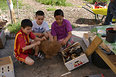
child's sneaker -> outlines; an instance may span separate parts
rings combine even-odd
[[[20,61],[19,60],[19,64],[27,65],[24,63],[25,62]]]
[[[35,55],[35,59],[44,59],[45,57],[43,52],[39,52],[38,55]]]
[[[45,58],[45,56],[43,52],[39,52],[38,54],[38,58],[43,59]]]

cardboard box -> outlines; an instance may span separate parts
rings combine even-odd
[[[0,77],[15,77],[14,72],[13,62],[12,61],[11,56],[6,57],[0,58]]]
[[[4,30],[1,30],[0,33],[0,48],[4,48],[4,47],[6,40],[5,33],[4,35]]]
[[[69,47],[63,50],[62,52],[64,63],[68,70],[70,71],[76,68],[81,66],[86,63],[89,62],[89,61],[86,55],[83,51],[84,50],[80,51],[77,51],[81,49],[82,49],[82,48],[78,42],[75,43]],[[71,51],[72,52],[71,49],[75,49],[76,48],[78,49],[76,51],[74,50],[73,54],[71,54],[71,59],[68,61],[66,61],[66,58],[65,53],[69,53]],[[76,52],[78,52],[77,53],[75,57],[72,55]],[[78,56],[77,57],[77,55],[78,55]]]

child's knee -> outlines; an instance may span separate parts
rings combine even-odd
[[[34,60],[30,61],[28,65],[33,65],[34,64]]]
[[[25,63],[29,65],[33,65],[34,64],[34,60],[28,57],[25,59]]]

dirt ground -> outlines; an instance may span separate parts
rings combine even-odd
[[[59,54],[50,59],[45,59],[41,60],[43,59],[35,60],[35,61],[34,65],[30,66],[22,64],[18,64],[20,63],[14,58],[13,53],[14,43],[14,39],[7,39],[5,46],[3,49],[0,49],[0,57],[11,56],[12,56],[12,58],[14,65],[15,77],[61,77],[61,75],[66,73],[69,72],[65,66],[61,55]],[[89,75],[91,75],[102,74],[100,73],[104,74],[105,77],[116,77],[116,76],[112,71],[111,69],[105,69],[99,68],[91,63],[91,61],[89,58],[89,63],[85,63],[87,64],[81,66],[74,70],[70,71],[71,72],[70,76],[65,76],[68,77],[83,77]],[[79,42],[83,48],[84,49],[86,49],[86,47],[83,41],[81,36],[83,35],[81,34],[82,35],[78,35],[73,38],[75,42]],[[75,28],[73,31],[80,31],[84,30],[88,31],[89,29],[89,27],[82,27],[78,28]],[[80,34],[79,32],[77,33]]]
[[[65,66],[61,55],[59,55],[59,54],[51,59],[37,60],[33,66],[23,65],[18,63],[13,56],[14,40],[15,39],[7,39],[4,49],[0,49],[0,57],[8,56],[12,56],[14,64],[14,68],[16,77],[61,77],[62,74],[69,72]],[[96,25],[94,21],[94,15],[82,8],[77,7],[82,5],[84,1],[82,0],[67,0],[67,2],[69,2],[73,4],[74,6],[67,7],[59,6],[53,6],[58,9],[62,9],[64,12],[65,18],[69,20],[76,28],[73,29],[73,31],[77,31],[76,32],[81,35],[77,35],[74,39],[77,43],[77,40],[80,44],[81,42],[81,45],[84,49],[85,47],[85,45],[82,39],[82,37],[83,35],[78,31],[82,32],[86,32],[90,31],[91,27]],[[37,10],[43,10],[45,13],[45,19],[48,23],[50,26],[54,20],[54,15],[53,17],[54,11],[47,11],[46,8],[49,7],[53,7],[49,5],[45,5],[35,2],[37,1],[31,0],[23,0],[24,6],[23,5],[21,9],[19,9],[19,19],[22,20],[22,19],[27,18],[34,19],[34,15]],[[106,77],[116,77],[116,76],[112,71],[111,69],[102,69],[97,67],[91,63],[91,60],[90,62],[72,71],[71,72],[71,76],[68,77],[83,77],[87,75],[99,74],[103,73],[105,76]],[[7,12],[3,13],[10,22],[9,11],[5,11]],[[17,19],[18,18],[17,9],[15,9],[15,13]],[[4,14],[7,13],[9,14]]]
[[[85,1],[81,0],[67,0],[67,2],[72,4],[72,6],[66,6],[68,7],[60,6],[56,6],[46,5],[38,3],[34,0],[22,0],[23,5],[22,8],[16,9],[18,8],[14,9],[15,11],[15,16],[18,22],[18,19],[21,20],[25,18],[28,18],[33,20],[34,18],[35,13],[37,10],[41,10],[44,11],[45,15],[45,20],[49,23],[47,24],[51,25],[55,19],[54,18],[54,11],[47,11],[47,8],[49,8],[53,7],[57,9],[62,9],[64,13],[64,17],[70,21],[72,25],[76,26],[74,27],[80,26],[87,25],[85,26],[94,25],[96,24],[94,19],[95,19],[94,15],[86,10],[82,8],[79,7],[81,6],[85,6],[85,7],[89,8],[85,5],[84,5]],[[4,12],[3,13],[8,20],[9,21],[10,21],[10,17],[9,10],[7,10]],[[90,3],[89,5],[91,5]]]

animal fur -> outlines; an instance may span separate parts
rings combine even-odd
[[[56,55],[58,55],[56,54],[60,51],[61,47],[61,44],[57,41],[53,41],[45,40],[47,41],[42,41],[40,45],[40,50],[44,52],[46,58],[50,58]]]

